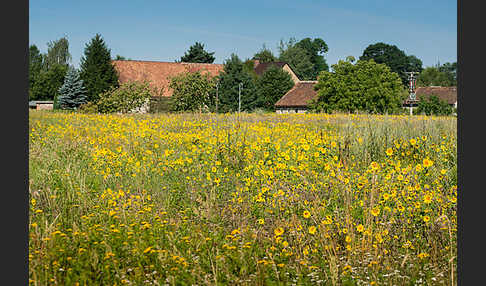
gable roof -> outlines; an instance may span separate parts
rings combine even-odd
[[[313,89],[317,81],[300,81],[295,84],[293,88],[288,91],[282,98],[275,103],[275,107],[306,107],[311,101],[317,97],[317,92]]]
[[[113,60],[112,63],[119,75],[119,82],[123,83],[131,81],[137,81],[141,82],[145,80],[149,82],[150,86],[155,88],[160,91],[162,96],[171,96],[173,92],[169,87],[170,78],[184,72],[194,72],[199,71],[203,74],[207,72],[212,76],[218,75],[223,69],[223,64],[185,63],[148,61],[130,60]]]
[[[259,76],[260,76],[271,66],[276,66],[280,68],[282,68],[288,63],[284,62],[267,62],[265,63],[257,63],[255,67],[254,68],[255,73]]]
[[[440,99],[447,102],[447,103],[451,105],[457,102],[457,88],[454,86],[450,87],[434,86],[430,86],[426,87],[418,87],[415,91],[417,101],[418,100],[423,97],[428,97],[432,95],[436,96]],[[403,103],[407,104],[410,103],[408,99]]]

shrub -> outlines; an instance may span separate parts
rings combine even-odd
[[[98,112],[105,113],[112,113],[116,112],[127,113],[139,111],[147,105],[152,95],[152,90],[147,82],[142,83],[136,82],[128,82],[121,85],[117,88],[113,87],[107,91],[101,94],[97,106]]]
[[[446,102],[434,95],[430,96],[424,96],[420,97],[417,109],[415,111],[416,114],[437,115],[452,115],[454,112],[454,108],[452,107]]]
[[[209,76],[209,74],[202,74],[199,72],[191,72],[187,73],[183,73],[171,78],[170,86],[173,90],[173,107],[175,111],[209,111],[210,107],[214,105],[214,89],[215,83]]]
[[[88,103],[83,104],[79,106],[78,111],[82,113],[98,113],[98,106],[96,103],[92,102],[88,102]]]

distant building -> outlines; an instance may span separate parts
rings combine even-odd
[[[262,63],[261,64],[259,60],[254,60],[254,70],[257,75],[260,76],[270,67],[272,66],[276,66],[288,72],[291,76],[294,83],[296,83],[300,81],[296,74],[294,72],[289,65],[285,62],[270,62]]]
[[[217,76],[223,69],[223,64],[194,63],[174,62],[140,61],[138,60],[113,60],[112,63],[119,76],[119,82],[122,83],[133,81],[143,82],[144,81],[148,81],[151,87],[156,90],[158,96],[172,96],[173,90],[169,88],[170,78],[182,73],[193,72],[199,71],[204,74],[209,73],[211,77]]]
[[[29,109],[44,110],[52,110],[53,108],[53,101],[29,101]]]
[[[313,99],[317,98],[317,92],[313,89],[317,81],[298,81],[293,88],[288,91],[282,98],[275,103],[276,113],[306,113],[308,109],[308,105]]]
[[[453,86],[452,87],[432,86],[426,87],[417,87],[415,91],[416,97],[416,101],[411,101],[410,99],[406,99],[403,103],[403,107],[409,108],[411,104],[412,108],[418,107],[418,103],[421,98],[427,98],[431,96],[436,96],[440,99],[448,103],[451,107],[457,108],[457,87]]]

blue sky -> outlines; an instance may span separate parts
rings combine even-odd
[[[457,61],[457,1],[445,0],[417,0],[401,1],[379,0],[352,0],[330,1],[304,0],[270,0],[222,1],[218,0],[148,1],[114,1],[108,0],[86,1],[31,0],[29,8],[29,42],[36,45],[43,52],[47,52],[47,43],[66,35],[69,41],[73,65],[78,66],[85,46],[96,33],[100,33],[111,50],[112,56],[118,54],[136,60],[173,61],[180,58],[189,47],[197,41],[204,43],[207,51],[215,52],[215,63],[222,63],[234,52],[243,60],[251,57],[265,45],[278,56],[277,45],[281,39],[286,40],[293,36],[298,40],[306,37],[321,38],[328,44],[329,50],[325,57],[329,65],[333,64],[349,55],[359,57],[368,45],[379,42],[396,45],[408,55],[414,55],[421,59],[425,67],[441,63]]]

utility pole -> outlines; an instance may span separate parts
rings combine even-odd
[[[238,103],[238,113],[240,113],[241,109],[241,90],[243,83],[239,83],[239,88]]]
[[[417,72],[404,72],[408,75],[409,83],[409,100],[408,98],[409,103],[409,107],[410,115],[413,115],[412,103],[416,101],[415,86],[416,88],[416,79],[415,75],[420,74]]]

